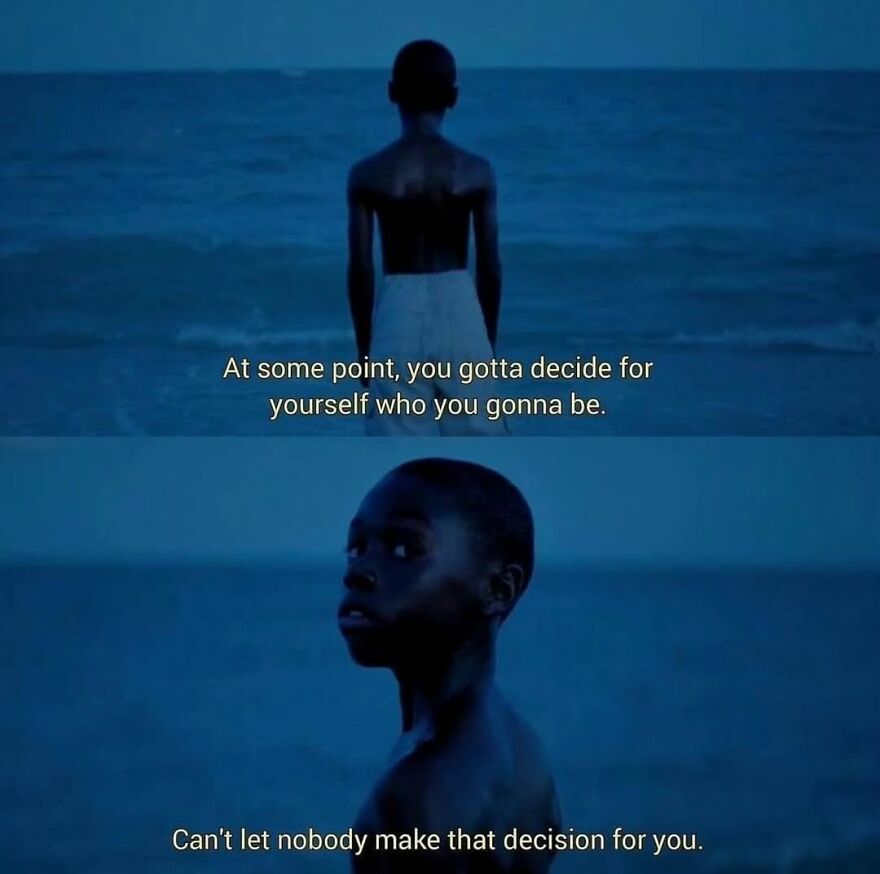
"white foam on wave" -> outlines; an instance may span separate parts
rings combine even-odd
[[[855,819],[847,823],[828,826],[823,834],[804,834],[799,837],[789,837],[772,849],[751,842],[739,852],[714,852],[709,868],[715,874],[741,874],[744,870],[753,871],[757,874],[798,874],[802,872],[821,870],[831,872],[877,870],[876,866],[880,861],[880,830],[875,819]]]
[[[773,328],[750,326],[744,328],[728,329],[715,333],[699,334],[676,333],[669,341],[675,345],[684,345],[763,349],[782,348],[796,348],[816,351],[860,354],[880,352],[880,320],[872,322],[859,322],[852,319],[823,325],[780,327]]]
[[[249,331],[240,329],[203,326],[191,326],[180,330],[176,336],[176,341],[179,345],[190,346],[210,346],[214,347],[253,346],[322,345],[353,340],[351,329],[334,328],[304,329],[285,331]]]

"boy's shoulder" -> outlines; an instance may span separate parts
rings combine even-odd
[[[395,168],[411,161],[411,153],[406,145],[397,140],[355,162],[348,172],[348,188],[355,190],[373,187],[378,180],[387,179],[389,175],[394,173]],[[457,173],[466,177],[472,186],[491,188],[495,186],[495,177],[493,168],[489,159],[470,151],[449,140],[444,138],[440,146],[452,160]]]
[[[373,798],[373,814],[383,823],[404,821],[430,824],[436,832],[483,822],[489,813],[485,808],[488,787],[501,790],[509,800],[520,799],[523,805],[556,802],[549,769],[538,738],[527,722],[508,705],[504,703],[496,708],[476,710],[451,731],[420,745],[393,765],[376,787]]]
[[[393,827],[410,831],[414,826],[438,834],[460,827],[467,828],[480,820],[483,814],[479,800],[484,797],[484,782],[491,765],[484,759],[477,764],[466,750],[471,744],[430,742],[424,744],[392,765],[373,790],[364,825],[382,831]]]
[[[495,177],[494,170],[490,161],[486,158],[476,153],[467,150],[455,145],[456,152],[463,165],[472,177],[480,186],[488,189],[495,186]]]
[[[387,153],[391,147],[389,146],[369,154],[358,160],[351,165],[348,176],[348,184],[350,188],[363,186],[376,176],[376,175],[387,162]]]

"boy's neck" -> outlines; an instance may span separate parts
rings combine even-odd
[[[457,650],[438,659],[408,665],[404,668],[394,670],[399,687],[403,733],[417,728],[421,733],[433,735],[443,721],[455,716],[462,707],[485,695],[493,685],[495,666],[495,649],[494,632],[470,641]]]
[[[443,113],[412,113],[400,112],[400,118],[403,137],[437,136],[441,134],[443,121]]]

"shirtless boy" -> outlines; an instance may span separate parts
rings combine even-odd
[[[402,728],[387,768],[360,812],[354,831],[365,835],[429,832],[443,838],[439,850],[412,852],[367,850],[351,859],[354,874],[535,874],[549,870],[553,852],[505,851],[502,837],[513,830],[533,834],[559,828],[559,812],[553,780],[535,734],[502,696],[494,683],[495,647],[499,629],[526,589],[533,568],[533,531],[531,513],[520,491],[501,475],[480,465],[444,459],[423,459],[403,464],[384,477],[365,497],[350,526],[347,549],[348,563],[338,621],[353,660],[362,666],[391,668],[399,685]],[[450,851],[445,836],[460,829],[469,835],[495,833],[496,850]]]
[[[395,60],[387,94],[400,114],[401,136],[388,146],[352,166],[348,179],[349,239],[348,292],[359,358],[394,359],[402,372],[406,361],[447,361],[452,363],[452,378],[421,380],[409,386],[402,381],[373,380],[372,396],[392,396],[399,391],[409,398],[423,397],[430,409],[433,397],[474,397],[481,402],[492,393],[490,382],[463,387],[455,377],[455,368],[461,361],[485,361],[494,357],[501,295],[501,269],[498,251],[495,180],[489,162],[447,140],[442,133],[443,115],[457,103],[456,68],[452,54],[439,43],[421,39],[402,47]],[[431,416],[375,416],[375,404],[367,420],[367,434],[503,434],[504,424],[481,416],[445,418],[436,424]],[[379,222],[384,279],[376,300],[373,255],[374,216]],[[474,237],[476,285],[467,270],[471,223]]]

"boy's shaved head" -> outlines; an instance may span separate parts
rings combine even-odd
[[[351,521],[346,542],[346,570],[343,581],[345,591],[338,612],[340,629],[356,662],[363,665],[411,669],[414,664],[448,657],[473,643],[493,641],[497,629],[515,607],[532,574],[534,559],[532,515],[520,491],[501,474],[474,463],[437,458],[425,458],[404,463],[390,471],[366,494]]]
[[[418,40],[405,45],[398,53],[394,62],[389,92],[392,100],[406,112],[414,113],[427,112],[441,112],[453,106],[457,97],[455,60],[450,51],[443,45],[433,40]]]
[[[500,473],[476,463],[442,458],[425,458],[404,463],[392,471],[420,480],[443,492],[447,493],[475,530],[478,539],[491,557],[520,565],[523,572],[523,590],[531,577],[534,566],[534,531],[531,510],[519,489]]]

